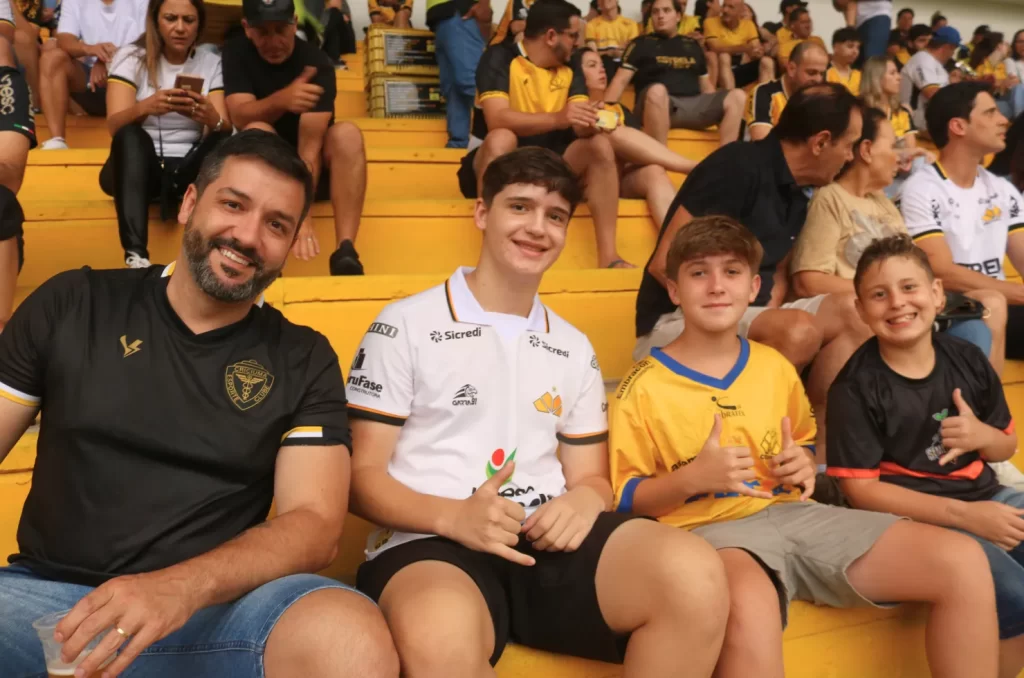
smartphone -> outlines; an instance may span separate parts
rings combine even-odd
[[[201,94],[203,90],[204,82],[204,78],[197,76],[183,74],[179,74],[175,79],[174,88],[188,91],[192,91]]]
[[[617,111],[606,109],[602,109],[598,111],[598,118],[596,126],[603,129],[612,130],[618,127],[620,115]]]

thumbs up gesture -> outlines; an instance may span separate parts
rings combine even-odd
[[[752,488],[745,483],[757,480],[754,459],[749,448],[744,446],[721,446],[720,441],[722,430],[722,419],[719,414],[715,414],[712,428],[704,445],[694,461],[684,467],[692,479],[693,487],[697,489],[696,493],[713,492],[727,492],[768,499],[772,497],[770,493]]]
[[[478,488],[472,496],[460,502],[446,536],[473,550],[495,554],[512,562],[531,567],[535,562],[534,558],[515,550],[525,517],[525,508],[519,504],[499,495],[501,486],[513,475],[515,463],[510,461]]]
[[[814,493],[816,473],[816,465],[806,450],[794,443],[791,428],[791,421],[789,417],[784,417],[781,421],[781,451],[770,462],[772,473],[778,482],[783,485],[798,486],[803,486],[804,490],[801,496],[801,502],[806,500]]]
[[[958,388],[953,391],[953,400],[958,412],[956,416],[947,417],[941,422],[940,431],[943,445],[948,452],[939,459],[939,465],[944,465],[955,460],[961,455],[987,447],[991,442],[991,432],[995,430],[978,419]]]
[[[324,88],[310,81],[317,75],[317,68],[313,66],[307,66],[299,76],[286,88],[278,92],[284,108],[289,112],[296,114],[300,114],[308,112],[316,106],[324,92]]]

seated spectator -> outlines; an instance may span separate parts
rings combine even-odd
[[[220,55],[209,45],[196,45],[205,25],[206,10],[203,0],[151,0],[146,32],[133,44],[119,49],[110,65],[107,93],[107,126],[113,138],[110,155],[100,174],[100,187],[114,199],[122,248],[128,268],[148,268],[148,206],[153,200],[160,200],[162,221],[172,218],[187,187],[194,182],[203,160],[215,144],[233,131],[225,106]]]
[[[796,47],[781,78],[771,82],[758,85],[750,96],[745,116],[748,134],[751,140],[759,140],[765,138],[778,122],[792,94],[803,87],[823,82],[828,65],[828,55],[817,43],[807,42]]]
[[[907,52],[907,61],[903,62],[904,67],[911,57],[918,52],[926,49],[931,41],[933,31],[929,26],[922,24],[916,24],[911,29],[909,33],[909,39],[906,46]]]
[[[895,135],[885,113],[875,108],[866,108],[863,117],[863,133],[853,148],[854,159],[843,168],[835,182],[817,190],[809,205],[806,221],[797,239],[790,267],[793,289],[797,296],[807,298],[822,294],[855,292],[852,281],[859,260],[867,246],[875,239],[908,233],[899,209],[883,193],[896,173],[899,161]],[[990,357],[997,373],[1002,373],[1005,351],[1006,299],[996,291],[972,290],[965,294],[981,302],[989,312],[985,320],[951,321],[948,333],[974,343]]]
[[[610,424],[611,474],[618,512],[658,518],[659,522],[701,537],[715,547],[724,563],[730,592],[729,617],[715,677],[784,676],[783,639],[791,599],[836,607],[870,607],[898,601],[930,603],[926,651],[934,675],[995,677],[998,634],[992,585],[982,549],[967,536],[890,515],[835,507],[808,500],[815,488],[815,417],[796,368],[774,349],[737,336],[750,300],[758,295],[761,248],[753,234],[730,217],[714,216],[695,219],[674,236],[667,257],[671,293],[687,317],[687,327],[668,345],[636,364],[619,386]],[[968,635],[973,653],[934,640],[953,627]]]
[[[106,85],[110,63],[117,49],[132,42],[145,32],[148,0],[63,0],[56,38],[56,49],[43,50],[40,59],[40,100],[51,137],[40,146],[45,150],[56,150],[69,148],[64,138],[70,96],[90,115],[101,116],[106,114]]]
[[[1020,217],[1024,198],[1010,182],[994,175],[981,166],[983,158],[1004,148],[1007,123],[984,83],[965,82],[943,88],[931,99],[928,115],[928,128],[940,153],[938,162],[913,173],[902,189],[901,209],[906,225],[916,244],[927,253],[932,267],[946,289],[961,292],[982,289],[1000,292],[1009,303],[1006,341],[1006,358],[1024,359],[1024,284],[1006,282],[1003,261],[1007,255],[1017,270],[1024,270],[1024,220]]]
[[[683,656],[689,675],[706,678],[714,671],[728,608],[721,563],[700,539],[651,521],[611,512],[612,492],[607,469],[607,403],[600,369],[588,338],[542,304],[536,290],[563,249],[572,214],[583,196],[578,174],[551,151],[524,147],[494,161],[487,169],[475,218],[484,235],[477,268],[460,268],[443,284],[387,306],[365,336],[357,354],[366,358],[348,382],[353,438],[352,510],[381,527],[367,539],[367,561],[358,569],[357,586],[379,603],[391,628],[401,661],[422,676],[489,677],[508,643],[623,664],[626,676],[665,678],[678,677]],[[538,0],[531,10],[524,33],[528,42],[535,19],[550,0]]]
[[[1003,34],[998,32],[990,32],[975,46],[968,60],[968,64],[973,70],[976,78],[984,81],[990,85],[995,96],[1001,112],[1008,118],[1012,120],[1024,111],[1024,90],[1012,59],[1009,58],[1011,48],[1004,40]]]
[[[999,626],[999,676],[1016,676],[1024,665],[1024,626],[1020,620],[1024,604],[1024,553],[1019,536],[1024,529],[1024,493],[1002,485],[984,462],[1007,462],[1014,454],[1018,438],[1000,380],[975,347],[931,330],[937,304],[942,301],[943,287],[930,268],[928,258],[905,236],[895,236],[872,244],[864,253],[856,272],[859,309],[877,335],[858,350],[839,375],[829,394],[829,474],[839,479],[843,491],[856,508],[898,515],[965,533],[982,545],[994,580]],[[981,666],[965,669],[976,676]]]
[[[29,102],[29,90],[24,77],[15,65],[13,49],[6,38],[0,37],[0,90],[4,95],[4,100],[10,102],[9,107],[0,107],[0,331],[1,333],[13,309],[17,278],[24,259],[24,246],[22,228],[24,216],[16,195],[21,186],[27,163],[28,151],[36,145],[35,125]]]
[[[499,44],[506,41],[515,42],[520,40],[530,8],[536,0],[508,0],[506,8],[498,25],[491,36],[488,45]]]
[[[9,0],[0,0],[0,38],[6,40],[8,44],[13,46],[15,43],[15,36],[16,24],[14,14]]]
[[[776,38],[779,44],[791,41],[793,36],[790,26],[791,16],[795,10],[805,8],[808,6],[807,2],[800,0],[781,0],[779,10],[782,17],[781,23],[777,24],[772,24]]]
[[[363,267],[354,246],[366,191],[366,158],[361,131],[351,122],[333,123],[336,88],[335,71],[326,54],[304,41],[296,39],[295,12],[292,0],[245,0],[243,7],[245,35],[236,37],[224,45],[223,65],[226,102],[231,121],[238,129],[260,129],[277,133],[296,149],[313,174],[317,200],[330,199],[333,208],[336,246],[329,260],[330,275],[363,275]],[[319,255],[320,248],[311,216],[307,215],[299,230],[293,253],[300,259],[310,260]]]
[[[624,55],[622,67],[611,83],[606,94],[609,101],[618,102],[628,84],[635,79],[637,116],[643,121],[644,131],[663,144],[667,143],[669,128],[704,130],[718,124],[720,145],[724,145],[738,138],[746,96],[741,89],[715,91],[709,77],[704,51],[698,42],[677,32],[680,11],[676,0],[655,0],[652,13],[656,34],[641,36],[632,42]]]
[[[925,115],[929,100],[942,88],[949,84],[949,75],[944,66],[953,56],[960,41],[960,36],[956,29],[947,26],[934,31],[927,47],[913,55],[904,68],[900,96],[901,102],[912,110],[914,124],[920,130],[927,130]]]
[[[744,3],[743,18],[752,21],[758,31],[761,43],[765,54],[773,58],[777,52],[778,41],[775,35],[766,28],[758,24],[758,17],[749,3]],[[773,74],[774,72],[774,63],[773,65]]]
[[[910,54],[907,49],[907,45],[906,41],[897,29],[893,29],[890,33],[886,51],[886,56],[894,60],[898,68],[902,69],[903,65],[909,60]]]
[[[643,132],[637,119],[628,108],[621,104],[603,104],[607,80],[602,61],[593,50],[586,48],[574,54],[574,70],[582,73],[586,83],[590,100],[618,114],[618,125],[607,134],[619,165],[620,198],[638,198],[646,200],[653,221],[659,230],[675,195],[676,191],[665,171],[671,171],[686,174],[693,170],[697,163],[676,153]]]
[[[809,42],[818,45],[827,55],[827,49],[823,40],[816,35],[812,35],[813,27],[809,12],[803,8],[797,8],[791,14],[790,25],[792,37],[786,42],[779,41],[778,58],[781,68],[785,69],[791,57],[793,50],[799,45],[805,42]]]
[[[935,11],[932,16],[930,22],[930,27],[933,32],[937,30],[948,26],[948,19],[938,11]]]
[[[139,270],[72,270],[57,275],[35,290],[15,312],[0,340],[0,461],[42,410],[32,485],[21,516],[17,553],[0,572],[2,663],[8,676],[47,675],[32,620],[68,609],[55,629],[66,659],[73,661],[94,637],[99,643],[77,668],[84,675],[197,676],[352,676],[394,678],[399,665],[382,615],[371,603],[340,582],[313,574],[332,563],[346,514],[350,448],[344,389],[338,359],[325,337],[306,327],[294,325],[260,299],[264,289],[279,277],[296,232],[312,200],[311,176],[291,147],[269,134],[248,131],[223,142],[206,160],[177,217],[185,229],[177,265]]]
[[[833,34],[832,43],[833,50],[831,60],[831,66],[827,69],[825,78],[826,82],[841,84],[845,86],[857,97],[860,93],[862,73],[852,65],[858,60],[860,49],[860,37],[855,29],[847,27],[839,29]]]
[[[914,23],[915,12],[912,8],[906,7],[899,10],[896,19],[896,28],[892,29],[897,31],[904,42],[909,41],[909,33]]]
[[[371,24],[382,24],[399,28],[411,28],[411,16],[413,8],[413,0],[367,0],[369,17]]]
[[[723,0],[721,17],[710,18],[705,21],[703,29],[707,47],[718,61],[719,67],[719,86],[723,89],[743,88],[755,82],[768,82],[775,78],[774,60],[766,55],[759,31],[754,21],[742,17],[746,11],[746,4],[741,0]]]
[[[355,53],[357,48],[350,7],[347,0],[294,0],[295,4],[298,29],[297,34],[300,38],[304,36],[307,41],[320,46],[338,70],[347,70],[347,65],[341,55]]]
[[[565,0],[537,0],[530,9],[522,43],[504,43],[489,47],[482,58],[477,74],[480,107],[474,115],[473,134],[483,143],[463,157],[458,175],[461,192],[467,198],[480,198],[485,171],[493,160],[519,147],[540,146],[564,156],[569,165],[585,178],[585,195],[595,226],[599,267],[633,267],[618,256],[616,241],[619,189],[614,150],[609,139],[596,126],[600,106],[589,102],[584,77],[567,66],[580,28],[580,11]],[[523,80],[532,83],[529,87],[521,86]]]
[[[607,73],[611,77],[617,69],[626,46],[639,35],[639,27],[634,21],[622,15],[619,10],[618,0],[599,0],[601,14],[586,24],[585,35],[587,45],[598,52],[601,56]]]
[[[681,16],[678,26],[678,33],[696,39],[703,36],[703,23],[709,18],[720,16],[720,0],[712,0],[711,5],[705,0],[697,0],[697,6],[700,15],[687,15],[688,0],[680,0],[680,12]],[[648,0],[649,8],[645,15],[643,34],[655,34],[652,12],[653,6],[653,0]]]
[[[976,27],[968,44],[960,46],[960,50],[957,56],[958,60],[967,60],[973,53],[975,49],[991,32],[990,25],[983,24]]]
[[[46,28],[51,35],[55,32],[59,13],[59,4],[56,8],[46,7],[42,0],[13,0],[13,4],[9,6],[9,0],[0,0],[0,17],[7,16],[13,13],[15,27],[13,42],[18,62],[23,69],[30,88],[33,111],[37,113],[41,111],[39,99],[40,82],[39,77],[39,63],[42,46],[40,38],[41,28]],[[6,30],[0,18],[0,36]]]

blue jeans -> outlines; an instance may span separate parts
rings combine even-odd
[[[991,330],[983,323],[983,320],[965,320],[956,323],[946,330],[947,335],[954,336],[971,343],[975,345],[983,351],[987,358],[991,354],[992,336]]]
[[[1000,639],[1014,638],[1024,633],[1024,542],[1009,552],[990,542],[968,532],[964,532],[980,543],[989,561],[995,587],[1000,634]],[[1024,493],[1004,486],[991,500],[1017,508],[1024,508]]]
[[[485,47],[476,19],[464,20],[457,14],[438,23],[435,30],[436,55],[439,67],[441,93],[446,101],[447,130],[449,139],[446,148],[467,148],[469,139],[471,115],[476,93],[476,69]]]
[[[1000,111],[1009,119],[1011,123],[1024,112],[1024,84],[1020,84],[1013,87],[997,100],[997,104]]]
[[[340,588],[354,591],[340,582],[316,575],[302,574],[281,578],[258,588],[234,602],[206,608],[195,615],[182,628],[146,649],[121,676],[125,678],[176,678],[186,676],[197,678],[263,678],[263,655],[267,640],[276,623],[289,607],[307,594],[326,588]],[[0,673],[6,678],[46,678],[47,674],[41,645],[31,622],[45,615],[70,608],[91,591],[90,587],[40,579],[25,567],[14,565],[0,570]]]
[[[874,56],[880,56],[886,53],[891,25],[891,17],[886,15],[880,15],[867,20],[857,28],[862,43],[860,55],[858,59],[858,67],[867,59]]]

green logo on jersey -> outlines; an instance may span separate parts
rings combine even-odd
[[[936,421],[941,422],[949,416],[948,411],[948,407],[940,412],[932,414],[932,418]]]
[[[504,450],[498,447],[492,454],[486,466],[485,472],[488,479],[489,479],[499,472],[504,466],[507,463],[514,461],[517,449],[515,449],[506,457]],[[510,476],[503,484],[507,484],[511,480]]]

